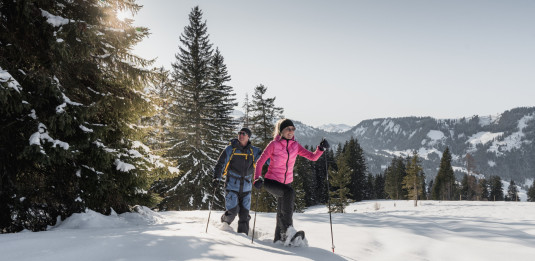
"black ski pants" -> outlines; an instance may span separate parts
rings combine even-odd
[[[289,226],[293,226],[293,216],[294,208],[295,192],[290,184],[284,184],[274,180],[269,179],[265,179],[264,184],[264,188],[271,194],[277,198],[277,206],[276,225],[274,242],[285,239],[283,236],[281,239],[281,234],[285,234]]]

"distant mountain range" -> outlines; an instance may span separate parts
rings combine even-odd
[[[309,126],[300,122],[294,122],[297,128],[296,137],[300,143],[316,147],[322,137],[326,137],[331,144],[335,145],[344,143],[352,137],[356,137],[366,154],[369,171],[374,174],[381,173],[395,155],[406,157],[416,150],[423,160],[422,164],[428,180],[436,175],[442,154],[447,145],[453,156],[452,164],[459,180],[466,171],[465,155],[469,152],[475,160],[477,171],[481,177],[487,177],[491,175],[497,175],[508,181],[512,179],[519,184],[531,183],[535,176],[535,107],[511,109],[495,116],[474,116],[457,119],[436,119],[429,117],[413,117],[372,119],[363,121],[350,129],[344,130],[344,126],[331,124],[317,128]]]

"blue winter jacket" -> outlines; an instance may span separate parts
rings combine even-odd
[[[253,178],[255,167],[255,163],[262,153],[262,150],[257,147],[252,146],[250,142],[244,147],[242,147],[237,139],[232,139],[230,145],[223,150],[216,164],[213,177],[219,179],[224,174],[226,168],[226,177],[225,184],[226,190],[241,193],[246,192],[250,192],[252,188]]]

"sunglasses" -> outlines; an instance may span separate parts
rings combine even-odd
[[[242,131],[238,132],[239,135],[243,135],[243,136],[247,135],[247,133]]]
[[[289,126],[291,127],[287,127],[283,130],[291,131],[295,131],[297,129],[295,127]]]

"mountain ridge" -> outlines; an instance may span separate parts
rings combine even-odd
[[[452,164],[459,179],[465,166],[464,158],[468,152],[474,157],[478,172],[484,176],[497,175],[508,180],[512,179],[519,182],[535,178],[535,130],[535,107],[518,107],[496,115],[474,116],[452,119],[437,119],[430,117],[416,117],[380,118],[364,120],[345,132],[331,132],[312,127],[296,120],[296,139],[304,145],[316,146],[323,136],[336,147],[353,137],[357,138],[366,155],[369,171],[374,174],[381,173],[394,156],[409,156],[415,149],[422,159],[425,173],[428,178],[434,178],[442,153],[447,145],[452,153]]]

